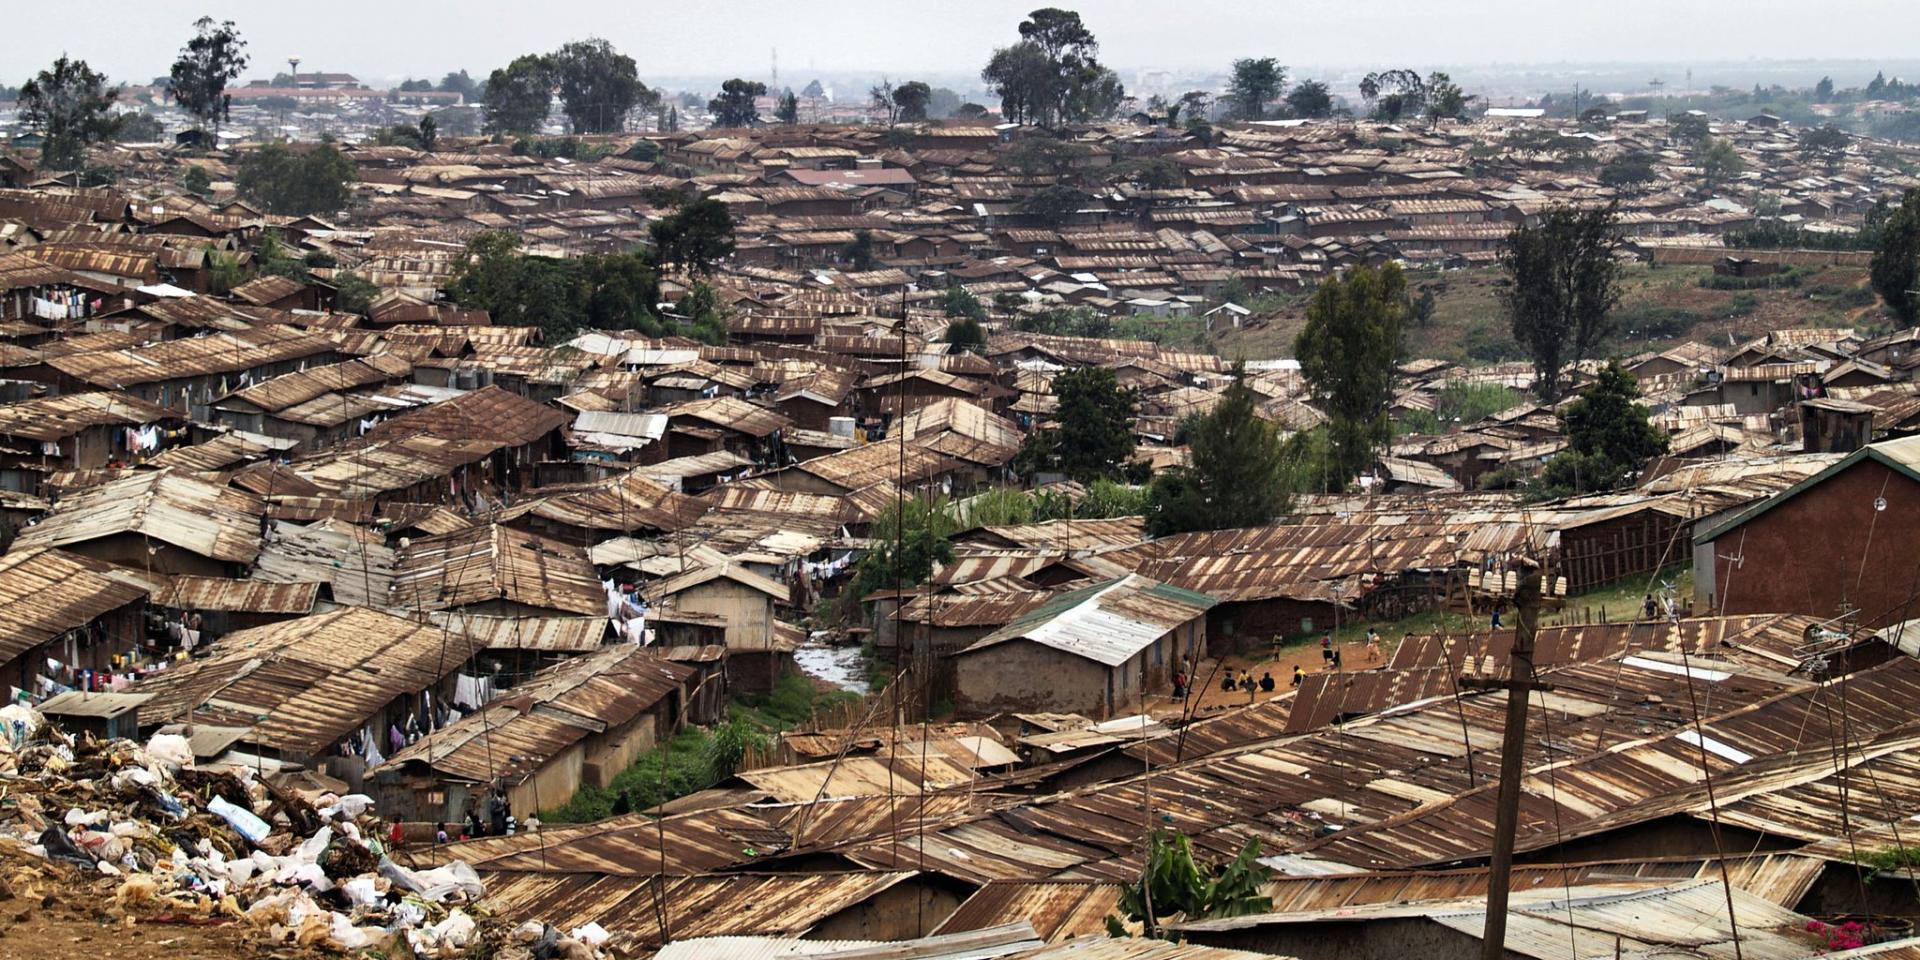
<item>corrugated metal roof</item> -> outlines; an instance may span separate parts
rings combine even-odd
[[[138,426],[174,418],[178,415],[126,393],[97,391],[47,397],[0,405],[0,436],[17,437],[39,441],[54,441],[70,437],[92,426]]]
[[[1211,597],[1156,582],[1136,574],[1124,578],[1071,591],[1033,610],[1011,624],[979,640],[958,655],[975,652],[1013,639],[1026,639],[1111,666],[1123,663],[1148,645],[1183,624],[1201,616],[1217,602]]]
[[[154,595],[153,601],[156,605],[178,610],[303,614],[312,612],[321,584],[317,582],[291,582],[277,583],[260,580],[240,580],[192,576],[176,576],[168,588]]]
[[[19,534],[19,546],[65,546],[128,533],[141,535],[217,561],[250,563],[260,551],[259,519],[266,507],[257,497],[231,487],[217,486],[198,477],[171,470],[141,472],[95,485],[70,496],[47,518]]]
[[[500,600],[591,617],[605,616],[605,592],[583,549],[494,523],[413,541],[402,554],[395,568],[392,604],[405,609],[427,611],[440,610]]]
[[[489,386],[385,421],[366,434],[373,440],[401,438],[423,433],[449,440],[484,440],[500,446],[521,446],[533,443],[566,423],[566,415],[559,410],[495,386]]]
[[[532,776],[568,747],[590,735],[623,726],[683,686],[696,670],[660,659],[650,651],[634,645],[618,645],[549,666],[480,709],[430,733],[387,758],[383,770],[418,764],[436,774],[481,784],[503,776],[517,783]],[[523,758],[518,763],[506,763],[507,757]]]
[[[629,950],[658,946],[669,932],[673,939],[749,934],[797,937],[835,914],[862,903],[917,874],[910,871],[792,875],[746,875],[722,877],[676,877],[664,884],[638,883],[625,876],[538,873],[484,874],[488,904],[499,914],[512,920],[537,919],[567,930],[593,921],[615,934],[614,947]],[[665,904],[664,928],[656,904]]]
[[[354,730],[395,698],[425,690],[459,668],[481,649],[462,635],[366,608],[349,608],[231,633],[217,641],[206,659],[189,661],[140,682],[135,691],[156,695],[143,714],[152,721],[181,720],[250,728],[246,742],[299,755],[317,755]]]
[[[4,663],[118,608],[143,600],[147,591],[103,574],[99,563],[56,550],[18,547],[0,558],[0,607],[8,612],[0,621],[0,663]]]
[[[178,339],[124,350],[107,350],[48,357],[47,363],[64,374],[82,382],[104,387],[119,388],[176,379],[243,372],[267,365],[332,354],[336,347],[330,339],[275,324],[217,332],[207,336]]]
[[[480,615],[461,611],[433,611],[428,616],[429,620],[470,636],[486,648],[496,650],[512,649],[572,653],[590,652],[603,646],[607,633],[607,620],[602,617],[549,617]]]
[[[306,526],[276,520],[271,537],[257,556],[251,578],[270,583],[327,582],[334,601],[355,606],[384,606],[389,602],[395,555],[379,534],[337,521],[326,521]]]
[[[501,523],[528,517],[567,527],[625,533],[645,530],[672,532],[686,528],[708,511],[705,502],[683,494],[651,478],[642,467],[603,480],[534,489],[533,497],[498,514]]]

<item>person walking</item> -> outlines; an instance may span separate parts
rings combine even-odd
[[[1323,661],[1323,668],[1331,668],[1335,657],[1331,636],[1330,632],[1323,635],[1321,642],[1321,649]]]
[[[1366,640],[1366,651],[1369,662],[1378,662],[1380,658],[1379,637],[1378,632],[1370,628],[1367,633]]]

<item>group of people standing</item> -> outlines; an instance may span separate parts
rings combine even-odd
[[[1222,692],[1244,691],[1248,694],[1250,703],[1255,702],[1259,693],[1273,694],[1277,687],[1277,682],[1270,671],[1266,671],[1256,680],[1251,669],[1227,670],[1219,682]],[[1340,670],[1342,666],[1341,650],[1334,642],[1330,631],[1321,637],[1320,644],[1324,670]],[[1172,696],[1175,701],[1184,701],[1190,692],[1192,679],[1184,666],[1175,670],[1172,679]],[[1381,658],[1379,635],[1376,630],[1369,629],[1364,640],[1367,662],[1376,664]],[[1303,685],[1307,674],[1303,666],[1294,665],[1290,686],[1297,688]]]

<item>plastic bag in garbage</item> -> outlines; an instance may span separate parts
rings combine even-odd
[[[337,949],[348,951],[364,949],[386,940],[386,932],[375,928],[356,927],[347,916],[335,913],[330,916],[328,943]]]
[[[58,827],[49,826],[38,837],[38,844],[45,848],[46,856],[50,859],[63,861],[86,867],[93,867],[93,860],[89,857]]]
[[[590,922],[569,932],[570,937],[596,949],[604,945],[610,938],[610,934],[596,922]]]
[[[425,901],[438,903],[457,893],[465,895],[468,900],[479,900],[486,892],[477,874],[469,864],[456,861],[445,866],[423,871],[414,871],[384,858],[379,863],[379,873],[397,887],[415,894]]]
[[[455,909],[443,920],[426,928],[409,930],[408,937],[416,952],[423,951],[439,952],[444,949],[463,950],[472,940],[476,931],[476,924],[472,918],[459,909]]]
[[[221,817],[236,831],[251,842],[258,843],[266,838],[270,832],[269,825],[251,811],[233,804],[216,795],[207,805],[208,812]]]
[[[322,808],[318,812],[323,819],[331,819],[336,812],[345,814],[348,818],[357,818],[374,805],[374,799],[364,794],[351,794],[340,798],[332,805]]]
[[[194,757],[187,738],[178,734],[155,733],[147,743],[145,749],[150,762],[170,774],[177,774],[184,769],[192,769],[194,765]]]
[[[12,703],[0,708],[0,749],[16,751],[24,747],[43,722],[41,714],[24,704]]]
[[[350,903],[356,907],[367,907],[372,905],[380,898],[374,878],[363,876],[344,881],[340,886]]]

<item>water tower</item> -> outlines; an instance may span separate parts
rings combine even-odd
[[[302,59],[297,56],[292,56],[287,59],[290,69],[289,73],[293,80],[293,86],[297,88],[300,85],[298,79],[298,66]]]

